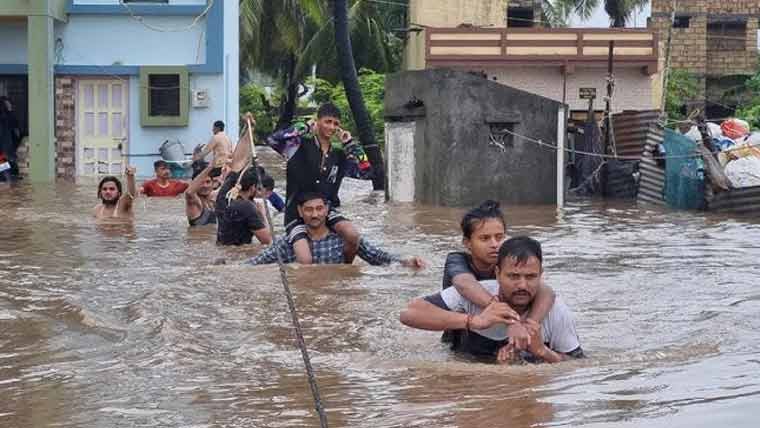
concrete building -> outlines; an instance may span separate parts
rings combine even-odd
[[[405,65],[407,71],[434,68],[450,68],[481,72],[490,79],[503,84],[568,104],[571,112],[583,116],[588,109],[588,102],[580,97],[580,88],[595,88],[597,95],[596,110],[603,109],[602,97],[606,94],[608,47],[610,41],[615,41],[614,57],[616,86],[613,108],[614,113],[626,110],[648,110],[659,106],[658,74],[658,36],[654,31],[646,29],[546,28],[519,28],[534,21],[540,21],[540,9],[536,1],[521,0],[410,0],[409,24],[419,30],[410,33]]]
[[[238,2],[217,0],[167,0],[156,2],[124,0],[4,0],[0,4],[0,40],[4,41],[0,54],[0,95],[8,95],[17,106],[27,139],[29,176],[36,181],[50,181],[57,177],[71,178],[121,173],[127,163],[137,166],[139,176],[152,175],[152,164],[162,143],[167,140],[178,140],[188,150],[210,137],[212,123],[216,120],[225,120],[230,136],[238,133]]]
[[[557,202],[557,190],[563,184],[557,180],[557,170],[563,171],[563,152],[513,135],[528,135],[545,142],[556,142],[564,131],[565,107],[559,102],[502,85],[473,74],[459,71],[435,69],[396,73],[387,77],[385,89],[387,193],[390,200],[396,202],[413,202],[449,206],[474,206],[487,199],[499,200],[510,204],[551,204]]]
[[[731,112],[726,107],[716,103],[733,104],[730,97],[724,98],[724,92],[741,85],[746,77],[757,72],[758,51],[757,36],[760,13],[760,0],[692,0],[677,2],[676,16],[673,26],[671,48],[671,68],[689,71],[700,80],[699,92],[694,99],[696,105],[706,107],[708,117],[723,117]],[[671,21],[672,0],[652,0],[649,27],[659,33],[663,54]]]

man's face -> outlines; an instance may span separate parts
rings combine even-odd
[[[106,181],[108,182],[103,183],[100,189],[100,196],[101,200],[104,205],[115,205],[120,197],[120,193],[115,183],[111,181]]]
[[[324,116],[317,119],[317,132],[319,136],[325,139],[329,139],[334,135],[341,124],[339,119],[334,117],[328,116]]]
[[[505,238],[505,229],[503,224],[499,219],[489,218],[478,224],[468,240],[466,237],[463,242],[474,258],[482,263],[486,263],[490,265],[495,265],[497,261],[500,246]]]
[[[156,177],[166,179],[170,178],[171,174],[169,167],[164,165],[159,165],[155,170]]]
[[[198,194],[203,197],[206,197],[211,194],[211,193],[214,189],[214,185],[213,181],[210,177],[206,177],[200,185],[200,187],[198,191]]]
[[[322,199],[315,199],[308,201],[298,207],[299,214],[307,226],[313,229],[319,228],[325,223],[327,215],[327,207],[325,203]]]
[[[524,307],[530,304],[534,298],[540,283],[542,272],[541,262],[535,256],[531,256],[524,263],[518,264],[515,258],[511,257],[507,257],[502,260],[501,265],[496,267],[496,274],[500,287],[501,295],[512,307]]]

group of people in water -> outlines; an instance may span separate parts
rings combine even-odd
[[[319,107],[315,120],[276,131],[266,139],[267,144],[286,159],[286,197],[284,203],[274,192],[274,180],[252,161],[252,132],[247,132],[235,147],[224,133],[224,124],[218,120],[213,127],[214,136],[209,144],[195,154],[197,163],[190,183],[171,180],[169,166],[162,160],[154,164],[156,178],[143,184],[138,192],[147,196],[175,196],[184,192],[187,218],[190,226],[216,224],[218,245],[242,245],[252,243],[254,237],[267,248],[244,262],[250,265],[277,263],[324,264],[352,263],[357,256],[373,266],[398,263],[411,268],[424,268],[426,263],[419,257],[399,257],[368,242],[351,222],[336,209],[340,206],[339,191],[343,177],[371,179],[374,171],[364,151],[340,125],[341,112],[332,103]],[[507,239],[506,224],[497,202],[487,201],[465,215],[461,223],[463,245],[467,251],[448,254],[443,273],[443,286],[440,292],[413,300],[400,315],[401,323],[418,329],[443,331],[443,340],[459,351],[504,362],[555,362],[583,356],[572,312],[543,280],[543,256],[540,242],[524,236]],[[117,177],[103,177],[98,187],[99,204],[95,209],[96,218],[133,219],[134,198],[138,195],[133,167],[126,168],[127,188],[125,192]],[[273,241],[264,207],[267,202],[284,212],[285,235]],[[251,113],[243,115],[244,123],[251,131],[255,123]],[[204,164],[201,160],[212,153],[213,160]]]

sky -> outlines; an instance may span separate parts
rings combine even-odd
[[[589,20],[582,22],[577,18],[571,20],[570,26],[581,27],[609,27],[609,20],[607,15],[604,10],[603,1],[601,1],[599,6],[594,13],[594,14]],[[628,24],[629,27],[646,27],[647,19],[650,13],[650,8],[647,4],[640,12],[634,16]]]

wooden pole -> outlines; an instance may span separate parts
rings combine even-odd
[[[614,40],[609,41],[608,62],[607,93],[605,111],[605,153],[607,153],[612,146],[613,137],[612,132],[612,120],[611,116],[613,89],[613,78],[614,48],[615,44]]]
[[[665,50],[665,66],[663,72],[663,79],[661,99],[661,116],[664,122],[667,118],[666,113],[666,98],[670,69],[671,53],[671,49],[673,26],[676,14],[677,0],[672,0],[672,7],[669,26],[668,24],[668,31]]]
[[[564,205],[565,187],[565,140],[567,133],[566,127],[565,106],[563,105],[558,109],[557,126],[557,172],[556,193],[557,207],[561,209]]]

